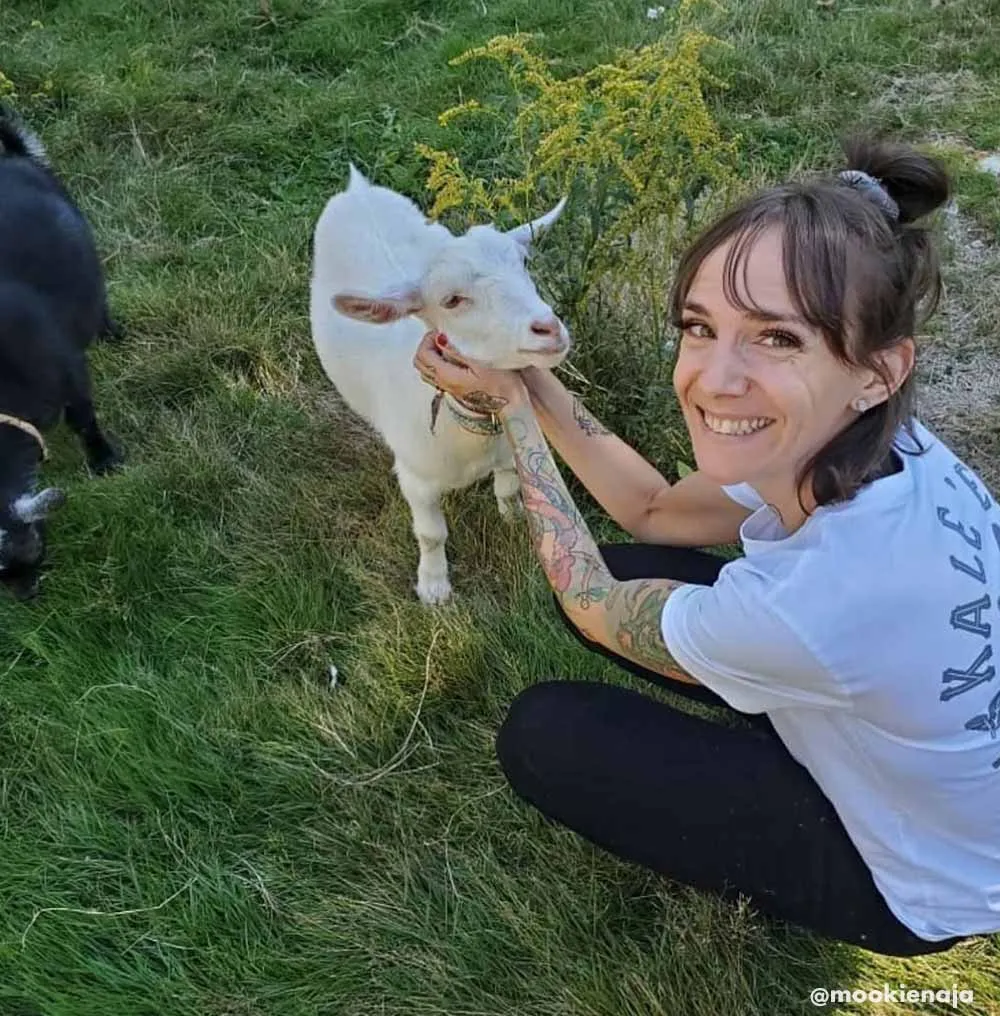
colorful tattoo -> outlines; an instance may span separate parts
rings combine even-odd
[[[679,584],[661,579],[639,579],[617,584],[609,597],[606,607],[608,621],[615,633],[620,650],[626,657],[651,669],[659,671],[673,663],[665,645],[662,633],[661,620],[664,605],[671,592]]]
[[[661,634],[660,619],[666,598],[679,583],[664,579],[618,581],[611,575],[588,528],[568,492],[531,408],[519,407],[506,415],[505,421],[515,455],[529,527],[538,557],[549,581],[573,621],[587,637],[656,672],[690,681],[677,667],[667,651]]]

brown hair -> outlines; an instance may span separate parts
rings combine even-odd
[[[743,310],[754,310],[739,295],[737,281],[745,276],[747,259],[761,233],[776,226],[782,229],[784,276],[798,314],[822,332],[833,354],[845,364],[881,371],[877,355],[915,332],[936,307],[942,289],[938,261],[929,232],[913,223],[947,201],[951,184],[942,163],[901,144],[854,138],[844,142],[845,170],[860,171],[869,178],[833,176],[805,182],[791,182],[761,191],[736,206],[699,236],[681,259],[671,297],[671,313],[677,327],[691,283],[707,255],[732,239],[724,270],[725,297]],[[919,448],[911,427],[916,403],[913,371],[888,400],[866,411],[818,451],[802,470],[798,490],[809,475],[817,505],[850,499],[867,482],[890,470],[895,440],[902,426]]]

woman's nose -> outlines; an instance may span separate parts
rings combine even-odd
[[[706,351],[706,356],[700,372],[699,385],[705,392],[714,394],[739,395],[744,394],[749,384],[745,362],[737,345],[717,340]]]

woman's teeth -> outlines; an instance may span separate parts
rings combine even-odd
[[[771,418],[759,417],[752,417],[737,419],[717,417],[703,410],[702,417],[706,425],[713,433],[737,436],[748,435],[763,429],[775,421]]]

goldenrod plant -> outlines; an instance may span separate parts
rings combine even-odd
[[[20,91],[13,80],[0,69],[0,100],[18,100],[23,103],[29,100],[39,100],[51,98],[54,92],[54,84],[51,78],[47,77],[41,82],[37,88],[27,94]]]
[[[695,2],[687,0],[658,25],[659,37],[576,73],[560,74],[560,61],[542,54],[543,36],[524,33],[497,36],[449,61],[455,67],[487,60],[503,70],[505,88],[493,87],[490,101],[470,97],[440,113],[438,122],[452,146],[416,145],[429,164],[426,185],[432,196],[428,214],[461,229],[483,220],[513,224],[527,219],[565,194],[571,197],[565,213],[539,256],[538,275],[544,291],[574,332],[584,338],[571,360],[591,405],[641,444],[647,445],[643,419],[656,418],[649,400],[665,401],[674,347],[665,308],[675,256],[705,214],[731,198],[735,185],[738,138],[724,136],[711,113],[708,94],[726,85],[708,66],[708,51],[723,44],[696,25]],[[481,151],[484,134],[499,139],[480,156],[464,154],[466,145]],[[602,377],[613,377],[615,393],[603,390]],[[684,446],[670,446],[671,453],[685,454]]]
[[[723,137],[706,102],[706,90],[725,86],[704,62],[705,50],[719,42],[693,24],[693,2],[682,3],[671,26],[656,41],[618,53],[614,59],[570,76],[558,77],[558,61],[537,53],[540,37],[522,33],[497,36],[449,61],[453,67],[477,61],[493,61],[505,71],[511,95],[490,105],[471,98],[440,113],[439,125],[459,128],[468,117],[499,119],[508,139],[500,156],[481,170],[463,161],[458,152],[419,143],[418,150],[430,163],[427,185],[433,196],[431,217],[449,217],[462,226],[485,220],[521,222],[565,193],[572,196],[568,213],[558,232],[571,240],[559,244],[560,266],[552,283],[564,312],[576,318],[597,285],[609,277],[652,298],[654,319],[661,320],[664,275],[680,234],[690,226],[696,201],[725,195],[733,181],[737,139]]]

